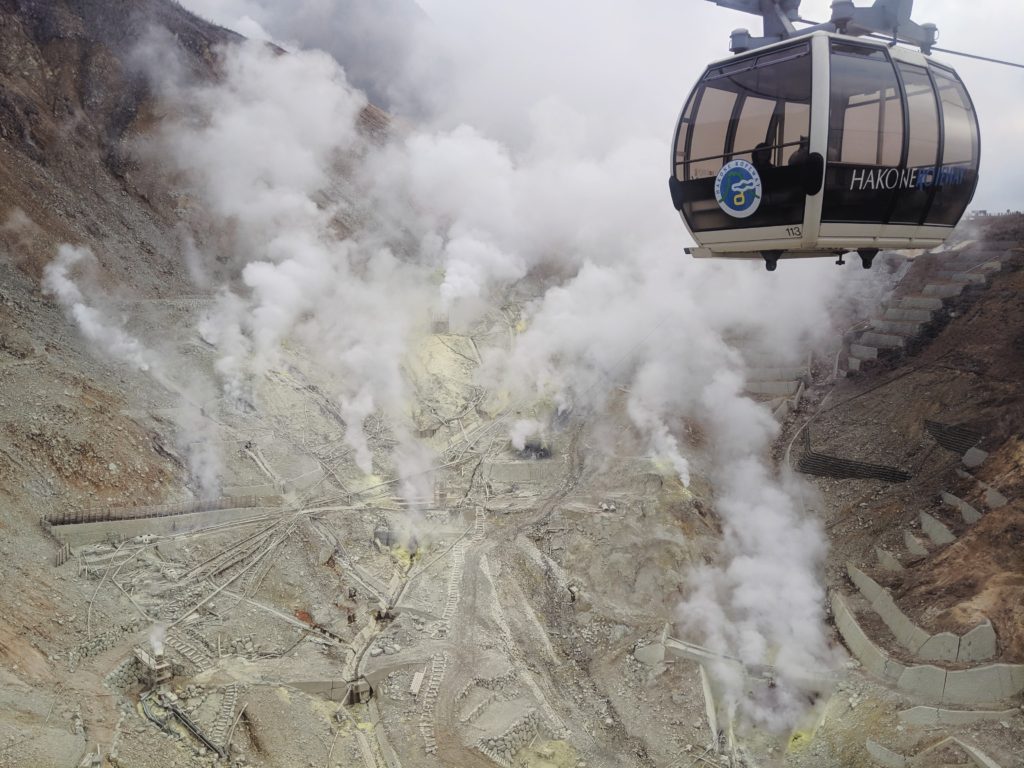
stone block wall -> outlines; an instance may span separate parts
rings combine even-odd
[[[866,635],[844,597],[839,592],[832,592],[831,601],[835,623],[848,647],[869,672],[894,684],[897,688],[926,702],[959,705],[979,704],[1010,700],[1024,693],[1024,664],[991,664],[960,670],[947,670],[930,664],[906,665],[892,659]]]
[[[119,664],[105,677],[104,682],[106,686],[115,690],[123,691],[135,685],[142,679],[143,669],[141,664],[137,658],[132,654]]]
[[[504,766],[509,766],[515,754],[530,742],[538,732],[540,727],[540,718],[536,710],[531,710],[526,715],[511,726],[504,734],[494,737],[487,737],[478,742],[478,748],[489,757]]]
[[[932,635],[915,624],[898,606],[885,588],[880,585],[855,566],[848,564],[847,569],[850,579],[893,634],[899,644],[922,660],[929,661],[970,662],[989,660],[997,655],[997,639],[992,624],[987,621],[973,628],[962,636],[949,632],[943,632]]]

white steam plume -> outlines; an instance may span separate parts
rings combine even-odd
[[[744,700],[742,686],[725,685],[726,707],[740,711],[758,725],[780,732],[792,727],[806,707],[815,685],[837,664],[838,657],[824,633],[824,561],[828,543],[819,522],[805,515],[801,500],[804,493],[793,476],[776,477],[767,464],[767,453],[779,427],[767,411],[742,395],[742,379],[731,372],[720,371],[704,387],[701,400],[702,418],[713,434],[711,479],[716,489],[715,506],[723,525],[722,562],[714,566],[699,566],[689,577],[694,591],[679,609],[680,625],[712,647],[723,649],[749,666],[771,662],[779,672],[771,701]]]
[[[166,627],[162,624],[154,624],[150,629],[149,636],[149,640],[153,651],[156,656],[162,656],[164,652],[166,635]]]
[[[527,440],[534,435],[543,435],[543,425],[538,420],[532,419],[521,419],[514,422],[509,430],[510,442],[515,450],[522,451],[525,449]]]
[[[312,350],[335,375],[338,396],[358,465],[370,472],[373,458],[363,426],[372,412],[384,411],[401,443],[397,460],[423,465],[406,428],[408,393],[400,365],[421,316],[462,299],[497,299],[532,278],[544,293],[526,312],[527,327],[508,354],[493,352],[486,360],[484,383],[524,399],[543,398],[595,420],[623,387],[628,415],[653,455],[668,460],[685,484],[691,471],[682,418],[704,428],[722,471],[713,476],[725,535],[718,567],[691,573],[693,596],[682,610],[688,630],[719,650],[753,663],[775,662],[782,673],[781,691],[797,691],[795,668],[828,665],[820,580],[823,538],[801,513],[791,487],[771,472],[767,452],[775,427],[768,412],[741,396],[743,364],[734,341],[784,358],[805,349],[830,331],[829,310],[843,273],[826,264],[788,264],[774,277],[755,264],[695,264],[680,253],[685,236],[665,193],[666,143],[678,103],[634,86],[649,77],[624,64],[636,49],[617,57],[604,55],[625,43],[592,26],[591,12],[610,28],[633,29],[637,22],[626,10],[588,8],[582,19],[597,54],[561,67],[551,61],[565,46],[525,47],[508,30],[524,30],[536,3],[468,9],[442,37],[456,38],[451,83],[409,79],[435,108],[432,124],[398,137],[382,150],[363,144],[353,126],[362,102],[336,66],[321,54],[301,52],[281,57],[254,43],[225,50],[225,79],[214,86],[165,84],[162,92],[174,115],[153,147],[186,177],[204,212],[231,233],[220,245],[239,270],[203,335],[217,345],[228,392],[246,390],[245,378],[274,366],[282,341],[293,338]],[[733,704],[755,720],[775,725],[795,721],[800,706],[795,692],[781,708],[743,700],[742,690],[725,679]],[[478,38],[447,34],[483,13],[496,14]],[[538,26],[539,38],[564,42],[565,30]],[[770,527],[759,542],[744,533]],[[437,266],[444,272],[439,285],[429,277]],[[785,588],[765,595],[764,582]],[[341,183],[334,172],[355,169]]]
[[[794,484],[778,480],[769,466],[769,448],[778,428],[769,411],[743,395],[742,363],[724,339],[747,325],[749,307],[767,304],[767,297],[738,277],[747,271],[742,267],[699,269],[673,258],[646,264],[646,272],[628,276],[626,268],[588,265],[565,287],[549,290],[531,315],[529,328],[518,338],[510,356],[490,359],[492,382],[510,386],[518,397],[549,396],[597,419],[619,386],[626,388],[626,410],[639,433],[646,435],[651,453],[669,460],[685,485],[691,472],[676,423],[682,417],[702,428],[708,436],[716,510],[722,521],[724,535],[718,566],[697,568],[687,576],[693,595],[679,608],[680,623],[694,639],[750,665],[774,663],[781,673],[773,702],[746,701],[742,680],[732,679],[729,669],[716,670],[729,707],[764,727],[793,726],[806,707],[808,670],[827,671],[834,663],[824,626],[822,569],[826,548],[822,529],[803,514]],[[775,297],[825,324],[827,296],[773,283]],[[725,295],[735,300],[730,313],[717,310],[714,306]]]
[[[125,329],[125,318],[115,316],[110,309],[109,297],[99,288],[95,278],[99,266],[91,249],[62,244],[59,248],[57,257],[44,268],[43,291],[54,297],[74,322],[85,339],[101,354],[149,375],[162,386],[181,396],[180,407],[173,412],[178,444],[187,457],[189,474],[193,485],[201,498],[212,498],[218,495],[221,470],[220,458],[215,446],[218,438],[218,425],[197,405],[204,396],[202,379],[193,374],[188,385],[178,385],[171,373],[176,367],[164,357]],[[77,282],[74,273],[81,273]]]
[[[94,254],[89,249],[63,244],[59,246],[57,258],[44,268],[43,291],[54,296],[76,323],[83,336],[98,347],[103,353],[140,371],[151,373],[160,380],[164,375],[157,356],[123,328],[123,324],[87,302],[81,290],[71,276],[72,270],[77,266],[94,271],[98,268]]]
[[[222,288],[216,305],[200,326],[201,336],[219,349],[216,366],[226,393],[234,399],[249,399],[250,379],[280,364],[281,345],[287,340],[300,342],[333,377],[334,395],[346,424],[345,438],[362,472],[373,473],[373,457],[365,429],[369,416],[382,409],[400,446],[394,457],[402,475],[422,473],[422,450],[411,436],[407,387],[401,368],[409,338],[421,319],[429,316],[432,289],[427,268],[401,259],[373,228],[351,232],[354,223],[370,214],[357,209],[359,194],[339,181],[367,149],[356,127],[366,97],[351,88],[338,64],[322,52],[278,54],[264,44],[249,42],[222,49],[223,79],[210,85],[163,79],[153,72],[168,118],[142,152],[178,172],[202,206],[196,217],[222,237],[207,248],[220,247],[238,270]]]

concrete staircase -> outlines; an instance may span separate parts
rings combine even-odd
[[[851,333],[844,339],[845,351],[840,357],[840,371],[847,374],[868,370],[880,360],[890,360],[914,351],[928,333],[936,331],[950,316],[958,302],[962,302],[965,293],[984,288],[992,274],[1000,271],[1005,263],[1014,253],[1010,247],[1016,243],[997,241],[987,241],[968,245],[956,251],[926,253],[916,258],[892,294],[881,306],[877,314],[868,321],[867,327]]]
[[[805,389],[810,382],[810,357],[782,359],[774,355],[745,350],[741,346],[740,350],[746,364],[746,378],[745,393],[754,399],[765,403],[780,422],[799,403]]]

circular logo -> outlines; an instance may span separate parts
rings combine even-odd
[[[717,174],[714,186],[715,197],[721,209],[731,216],[737,218],[747,218],[759,208],[762,196],[762,186],[760,177],[755,167],[745,160],[734,160],[725,164]]]

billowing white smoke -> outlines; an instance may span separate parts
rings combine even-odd
[[[171,373],[176,367],[163,356],[125,329],[125,318],[116,316],[111,309],[109,298],[99,287],[95,278],[99,268],[95,256],[89,249],[64,244],[59,247],[57,257],[44,268],[43,291],[54,297],[74,322],[85,339],[102,354],[151,376],[164,388],[181,396],[180,407],[173,411],[179,446],[186,455],[192,484],[201,498],[214,498],[219,492],[221,462],[217,447],[218,425],[203,412],[200,403],[209,400],[210,391],[203,380],[193,374],[187,383],[179,384]]]
[[[366,91],[377,105],[391,107],[396,98],[404,100],[412,95],[402,88],[403,80],[400,76],[409,62],[412,45],[428,20],[415,0],[293,0],[285,4],[277,0],[189,0],[183,4],[206,19],[233,29],[251,39],[273,40],[286,48],[320,49],[332,54],[344,67],[351,82],[361,90]]]
[[[477,62],[469,57],[456,68],[472,81],[452,83],[464,116],[495,112],[489,123],[506,141],[439,114],[437,130],[410,131],[381,150],[364,144],[353,126],[363,101],[328,57],[306,51],[279,57],[261,45],[247,44],[225,50],[225,78],[215,86],[164,82],[161,93],[171,115],[152,148],[184,176],[206,215],[231,237],[211,243],[207,260],[238,265],[203,333],[221,353],[218,367],[229,393],[246,396],[249,378],[279,363],[282,342],[296,339],[331,371],[357,465],[369,473],[373,459],[364,429],[370,414],[383,410],[399,442],[395,460],[410,467],[402,475],[418,478],[426,460],[407,429],[408,391],[400,365],[419,321],[434,307],[497,298],[528,275],[546,290],[526,311],[526,326],[510,353],[487,358],[483,382],[522,398],[543,398],[595,420],[620,389],[626,392],[627,413],[652,454],[668,460],[685,484],[691,472],[679,419],[704,426],[715,449],[717,505],[725,534],[719,566],[691,573],[693,595],[680,611],[686,628],[715,648],[753,663],[774,662],[782,673],[783,706],[742,701],[742,687],[724,679],[732,701],[760,723],[793,723],[800,710],[794,672],[828,665],[820,577],[824,537],[801,514],[790,487],[771,473],[766,452],[776,429],[768,413],[742,396],[742,360],[729,342],[735,338],[784,358],[829,331],[828,311],[840,271],[822,264],[787,264],[777,277],[765,275],[760,266],[692,263],[680,253],[683,234],[665,193],[667,120],[655,124],[590,90],[579,104],[535,89],[548,83],[517,80],[487,103],[473,101]],[[483,72],[494,71],[495,57],[476,49]],[[528,425],[519,425],[511,437],[525,446]],[[421,497],[426,488],[405,488],[407,498]],[[440,284],[430,278],[437,266],[444,272]]]
[[[694,591],[678,610],[681,625],[715,649],[724,649],[750,666],[771,662],[780,673],[770,701],[743,700],[742,680],[727,679],[725,706],[732,710],[741,709],[752,721],[776,731],[792,727],[839,658],[824,636],[824,561],[828,544],[819,522],[805,515],[801,499],[810,493],[796,485],[801,481],[787,473],[777,478],[767,464],[767,451],[779,428],[766,410],[742,396],[742,379],[724,370],[707,382],[701,397],[702,417],[714,436],[711,477],[716,489],[715,504],[723,525],[722,562],[714,566],[699,566],[689,579]]]
[[[370,213],[355,211],[359,193],[338,183],[367,150],[357,130],[357,119],[367,99],[349,86],[339,65],[324,53],[308,52],[280,55],[264,44],[249,42],[223,50],[223,79],[214,84],[187,83],[154,75],[169,116],[142,152],[177,170],[201,206],[197,216],[219,234],[207,247],[221,249],[193,268],[204,275],[214,270],[218,257],[237,268],[222,288],[215,306],[199,327],[202,337],[218,348],[217,370],[228,395],[241,400],[251,398],[250,379],[280,365],[282,345],[287,339],[302,344],[333,377],[335,395],[347,426],[345,438],[361,471],[373,472],[373,457],[364,428],[370,415],[382,409],[401,448],[394,454],[405,476],[422,478],[424,451],[411,437],[408,399],[401,367],[410,334],[422,318],[428,317],[432,292],[428,268],[402,258],[378,233],[389,229],[387,222],[352,233],[351,222]],[[427,494],[410,486],[405,491],[420,498]]]
[[[156,656],[162,656],[164,652],[166,633],[166,627],[161,624],[154,624],[151,628],[149,634],[149,640],[153,651]]]
[[[77,266],[94,270],[97,268],[95,256],[89,249],[65,244],[60,246],[55,260],[45,267],[43,283],[44,291],[56,298],[74,320],[85,338],[99,348],[103,353],[140,371],[151,372],[159,379],[164,375],[157,356],[123,328],[123,324],[87,302],[81,290],[71,276],[71,271]]]
[[[544,426],[540,421],[533,419],[519,419],[512,424],[509,431],[509,437],[511,445],[518,451],[524,451],[528,439],[536,435],[542,435],[544,430]]]
[[[693,594],[680,606],[678,618],[690,638],[751,665],[775,664],[780,674],[772,702],[745,700],[744,683],[727,665],[715,670],[726,706],[767,728],[792,727],[808,704],[806,683],[835,666],[824,628],[823,563],[827,548],[821,527],[803,514],[796,479],[777,477],[770,468],[769,447],[779,428],[768,410],[743,395],[742,364],[723,338],[746,325],[751,306],[765,306],[768,299],[742,277],[751,271],[739,266],[702,270],[673,258],[647,264],[644,272],[630,275],[628,268],[587,265],[566,287],[549,290],[530,317],[530,327],[518,338],[510,356],[491,358],[490,378],[526,400],[543,395],[596,420],[620,386],[626,391],[626,409],[637,430],[647,437],[651,453],[669,460],[685,485],[691,471],[682,444],[670,425],[683,417],[708,434],[708,464],[724,536],[717,565],[698,567],[686,577]],[[801,293],[799,287],[772,283],[776,298],[818,318],[825,327],[824,294]],[[731,303],[731,311],[715,310],[724,297]]]

